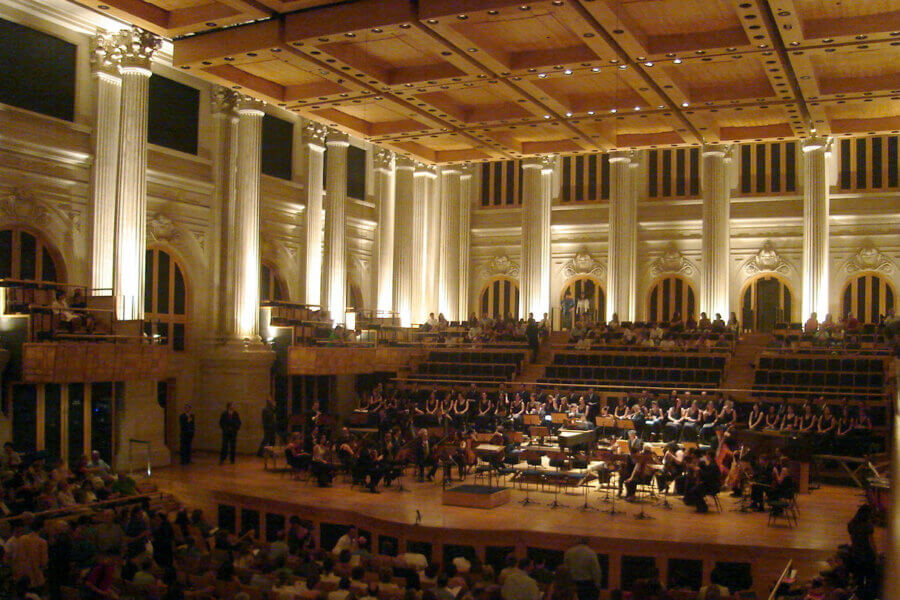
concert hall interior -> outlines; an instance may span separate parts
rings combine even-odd
[[[900,318],[900,4],[890,0],[5,0],[0,3],[0,444],[0,597],[303,600],[883,599],[900,597],[900,496],[890,490],[900,471]]]

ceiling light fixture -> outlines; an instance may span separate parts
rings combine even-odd
[[[678,58],[677,58],[672,62],[675,64],[681,64],[683,62],[682,59]]]

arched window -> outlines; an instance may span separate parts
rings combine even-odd
[[[487,314],[493,318],[504,318],[508,314],[518,319],[519,311],[519,287],[516,281],[507,277],[498,277],[486,283],[480,295],[479,306],[481,315]]]
[[[278,273],[276,268],[265,263],[262,263],[260,269],[260,302],[273,301],[280,301],[286,299],[285,288]]]
[[[679,313],[682,319],[686,319],[689,315],[693,315],[695,319],[699,316],[695,314],[695,293],[690,283],[678,276],[671,275],[658,280],[650,289],[648,313],[650,322],[669,322],[675,314]]]
[[[895,308],[895,291],[886,277],[871,272],[859,274],[853,277],[845,284],[842,295],[842,318],[851,312],[862,323],[877,323],[881,315],[885,314],[889,308]]]
[[[763,275],[757,277],[746,284],[741,296],[741,310],[740,321],[743,328],[759,332],[771,332],[775,327],[775,323],[788,323],[792,321],[793,298],[791,290],[786,280],[774,275]],[[819,317],[824,318],[824,314]]]
[[[582,298],[582,295],[586,295],[590,302],[591,312],[591,316],[596,320],[601,321],[605,321],[605,292],[600,282],[596,277],[589,275],[580,275],[569,280],[566,284],[560,297],[560,301],[564,298],[567,292],[570,293],[573,300],[577,301]]]
[[[21,227],[14,226],[0,230],[0,278],[7,278],[31,281],[50,282],[65,282],[65,276],[59,256],[55,249],[43,239],[41,235]]]
[[[157,335],[166,339],[174,351],[181,351],[185,349],[185,343],[187,319],[187,288],[183,269],[174,257],[164,250],[152,248],[146,251],[145,292],[145,334],[152,336]]]

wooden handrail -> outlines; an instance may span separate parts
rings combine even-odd
[[[151,499],[155,496],[162,498],[169,497],[172,495],[158,491],[121,497],[108,500],[79,504],[75,506],[47,510],[31,514],[35,517],[39,517],[45,519],[53,517],[59,518],[68,514],[73,515],[91,510],[102,509],[109,506],[117,504],[132,504],[143,499]],[[22,513],[0,518],[0,523],[13,522],[22,518]]]
[[[779,588],[781,584],[784,580],[790,571],[792,566],[792,559],[788,561],[788,562],[775,584],[772,589],[768,598],[768,600],[775,600]]]

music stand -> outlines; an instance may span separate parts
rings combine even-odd
[[[588,494],[590,485],[588,479],[591,471],[586,471],[585,475],[579,483],[579,485],[583,490],[584,503],[580,506],[576,509],[583,512],[595,512],[599,509],[593,507],[588,504]],[[599,483],[599,477],[598,480]]]

